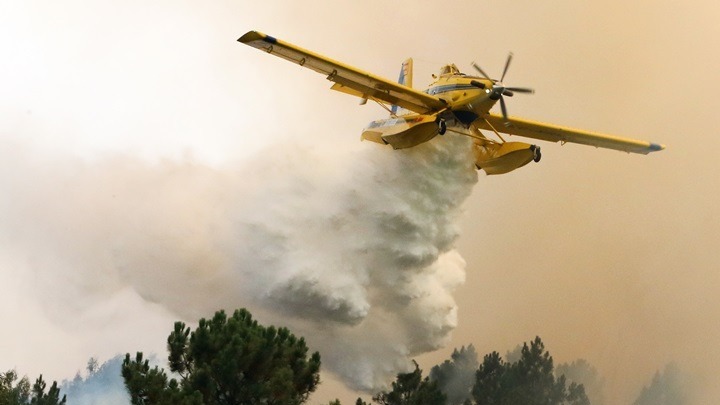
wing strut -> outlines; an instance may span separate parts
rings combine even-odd
[[[485,122],[491,129],[500,139],[504,144],[506,142],[502,136],[500,134],[488,120],[484,117],[483,118],[483,119]]]
[[[393,112],[389,107],[388,109],[387,105],[379,101],[375,98],[374,97],[370,97],[370,99],[374,101],[384,109],[390,113],[391,117],[396,118],[398,117],[395,112]],[[366,99],[362,99],[366,101],[368,100]]]

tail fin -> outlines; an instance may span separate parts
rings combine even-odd
[[[399,76],[398,83],[412,88],[413,68],[413,61],[411,57],[403,62]]]
[[[399,76],[398,83],[405,86],[412,88],[413,70],[413,61],[411,57],[402,63],[402,65]],[[393,105],[391,109],[393,115],[398,115],[399,106]]]

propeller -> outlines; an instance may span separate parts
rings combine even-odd
[[[499,81],[490,78],[488,74],[485,73],[479,65],[473,62],[472,65],[482,76],[493,83],[490,93],[489,98],[493,100],[499,100],[502,113],[505,125],[509,125],[507,110],[504,98],[504,96],[511,97],[516,93],[533,94],[534,90],[529,88],[517,87],[506,87],[503,83],[505,77],[507,73],[513,57],[513,53],[509,53],[508,57],[505,64],[501,78]],[[477,84],[471,83],[477,87],[483,88],[486,86],[478,86],[478,84],[483,85],[478,81]]]

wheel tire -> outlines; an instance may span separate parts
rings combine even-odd
[[[536,148],[534,151],[534,159],[533,159],[536,163],[540,161],[542,156],[540,147],[536,147]]]
[[[438,133],[439,135],[443,135],[446,133],[447,127],[446,123],[444,119],[439,119],[438,124]]]

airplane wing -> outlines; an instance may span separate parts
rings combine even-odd
[[[280,57],[320,73],[327,75],[327,79],[335,82],[332,89],[363,98],[380,100],[422,114],[438,112],[446,107],[446,102],[439,98],[391,81],[353,67],[256,31],[249,31],[237,40],[238,41]]]
[[[492,114],[485,115],[486,122],[482,117],[473,123],[480,129],[491,130],[495,129],[499,132],[547,141],[563,143],[567,142],[581,144],[633,153],[645,154],[666,149],[663,145],[601,133],[582,130],[513,117],[508,118],[509,125],[506,125],[504,118],[500,115]]]

